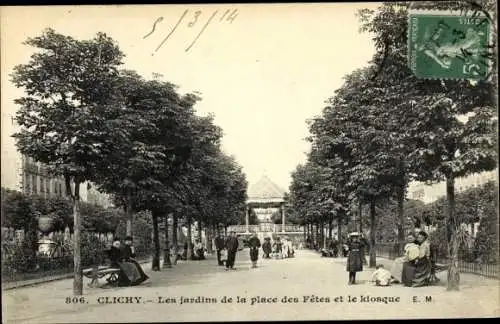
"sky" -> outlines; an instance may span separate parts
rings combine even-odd
[[[223,150],[237,159],[251,185],[265,175],[286,191],[291,181],[291,174],[298,164],[305,162],[309,145],[304,139],[309,135],[306,120],[320,114],[328,98],[342,85],[344,76],[354,70],[366,65],[373,55],[374,46],[370,35],[360,33],[356,10],[363,8],[376,9],[378,3],[293,4],[152,5],[62,6],[42,7],[2,7],[0,11],[1,23],[2,119],[9,114],[5,113],[13,104],[13,99],[23,94],[22,90],[15,88],[9,81],[8,75],[16,65],[28,62],[32,50],[21,43],[28,38],[40,35],[45,28],[50,27],[61,33],[80,39],[89,39],[100,31],[115,39],[125,56],[123,68],[135,70],[148,79],[155,73],[161,74],[163,79],[178,85],[180,93],[199,91],[203,99],[196,108],[200,115],[214,114],[216,124],[223,128],[224,134],[222,142]]]

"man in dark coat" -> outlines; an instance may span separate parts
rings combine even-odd
[[[255,231],[248,241],[248,244],[250,248],[250,257],[252,264],[252,268],[256,268],[257,264],[259,249],[261,245],[261,243]]]
[[[238,247],[239,243],[235,232],[233,231],[232,231],[230,236],[226,242],[226,247],[228,255],[226,263],[226,270],[233,269],[234,269],[234,265],[236,254],[238,250]]]
[[[221,253],[222,251],[225,247],[225,242],[223,237],[222,237],[219,233],[215,239],[215,245],[217,256],[218,265],[221,266],[225,265],[221,259]]]
[[[337,258],[338,256],[338,247],[339,243],[334,237],[331,241],[330,246],[331,249],[333,254],[333,257]]]
[[[264,254],[264,258],[270,258],[270,255],[272,251],[272,247],[271,242],[269,237],[267,237],[266,236],[265,241],[262,246],[262,247]]]

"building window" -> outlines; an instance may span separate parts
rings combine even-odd
[[[42,177],[40,177],[40,194],[44,196],[45,196],[45,179]]]
[[[36,175],[31,175],[32,183],[31,182],[32,190],[32,194],[37,194],[38,192],[38,180]]]
[[[31,175],[26,173],[25,172],[24,178],[24,182],[23,189],[25,194],[31,194],[32,187],[31,184]]]
[[[45,187],[47,195],[48,196],[50,196],[51,192],[51,180],[48,178],[46,178],[45,181]]]

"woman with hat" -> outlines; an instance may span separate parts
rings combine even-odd
[[[138,262],[134,259],[136,254],[133,246],[132,245],[132,241],[133,241],[131,236],[127,236],[124,240],[124,244],[122,248],[123,262],[120,263],[120,267],[123,271],[126,277],[121,279],[122,285],[129,286],[134,286],[139,284],[145,281],[150,278],[144,273],[142,268]]]
[[[417,235],[417,241],[419,245],[419,253],[418,257],[415,261],[415,268],[412,280],[411,279],[412,287],[419,287],[428,285],[430,283],[430,279],[432,275],[430,257],[430,244],[428,240],[428,235],[425,231],[420,231]]]
[[[347,265],[346,269],[349,273],[349,284],[355,284],[356,276],[356,272],[364,271],[363,270],[364,247],[364,243],[360,239],[360,233],[354,232],[349,234],[349,236],[347,244],[348,246]]]

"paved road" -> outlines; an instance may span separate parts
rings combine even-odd
[[[190,261],[181,263],[173,268],[159,272],[149,272],[150,266],[144,267],[153,280],[138,287],[104,289],[94,288],[85,288],[85,304],[66,304],[65,299],[72,294],[72,280],[63,280],[32,287],[19,288],[3,292],[3,313],[4,323],[53,323],[104,322],[205,321],[275,320],[368,319],[401,318],[483,317],[499,316],[499,285],[497,281],[466,274],[462,275],[461,291],[457,292],[446,292],[444,285],[419,288],[409,288],[396,285],[389,287],[375,287],[368,281],[372,270],[368,269],[358,275],[360,284],[352,286],[347,285],[347,274],[345,270],[345,259],[320,258],[315,252],[305,250],[297,252],[296,258],[281,260],[262,260],[258,269],[251,269],[247,249],[237,254],[237,270],[227,272],[217,266],[212,257],[204,261]],[[131,304],[112,303],[114,297],[130,297]],[[232,302],[222,303],[223,296],[232,297]],[[366,297],[375,298],[375,302],[365,302]],[[348,296],[357,298],[356,302],[349,302]],[[106,296],[110,304],[100,304]],[[195,298],[190,302],[180,301],[184,298]],[[433,300],[425,302],[425,296],[430,296]],[[285,296],[293,300],[282,300]],[[413,302],[415,296],[418,302]]]

